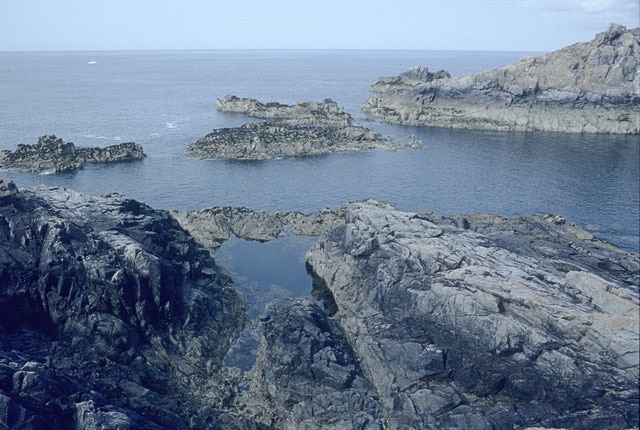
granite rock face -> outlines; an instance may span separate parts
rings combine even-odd
[[[97,147],[91,148],[78,148],[71,142],[65,142],[53,135],[39,137],[37,144],[31,145],[19,145],[15,151],[0,151],[0,169],[11,169],[28,171],[34,173],[55,173],[75,171],[82,168],[86,163],[107,163],[138,160],[143,159],[145,155],[141,145],[130,142],[113,145],[102,148]]]
[[[260,160],[283,157],[318,155],[344,151],[350,151],[370,149],[385,149],[390,150],[402,148],[380,134],[366,128],[358,126],[306,126],[294,125],[282,122],[261,122],[259,123],[248,123],[236,128],[223,128],[214,130],[203,138],[189,145],[188,152],[193,156],[201,159],[216,158],[242,160]]]
[[[306,255],[310,267],[331,292],[337,309],[333,317],[354,353],[364,376],[374,388],[385,428],[509,428],[530,426],[564,428],[626,428],[638,426],[639,323],[638,318],[638,255],[619,251],[572,226],[566,226],[559,217],[535,217],[512,221],[486,218],[440,218],[426,214],[400,212],[382,204],[358,203],[347,206],[346,225],[325,237]],[[597,265],[598,255],[612,257],[615,268]],[[532,235],[518,238],[519,231],[529,231]],[[587,249],[597,251],[594,260]],[[543,240],[549,232],[552,240]]]
[[[327,99],[321,102],[307,101],[301,101],[294,105],[288,105],[275,102],[263,103],[251,98],[239,98],[235,96],[229,95],[216,101],[216,106],[219,111],[225,112],[242,113],[251,116],[271,120],[279,120],[290,124],[306,126],[349,126],[353,124],[353,119],[351,115],[338,106],[336,102],[330,99]]]
[[[363,110],[392,123],[411,125],[477,129],[635,134],[640,133],[640,28],[628,30],[620,25],[612,25],[608,31],[598,34],[591,42],[575,44],[545,55],[524,59],[503,68],[458,78],[449,78],[446,72],[430,73],[424,68],[415,68],[395,78],[380,78],[371,88],[373,95],[364,103]]]
[[[64,428],[87,429],[110,428],[206,428],[206,423],[225,421],[220,407],[232,397],[237,385],[221,366],[223,357],[242,329],[246,316],[246,303],[233,288],[227,275],[217,267],[207,251],[199,245],[167,214],[116,194],[100,197],[92,197],[59,188],[39,188],[19,190],[10,182],[0,180],[0,373],[0,428]]]

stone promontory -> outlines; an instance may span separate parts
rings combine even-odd
[[[352,116],[343,109],[339,107],[337,103],[331,99],[327,99],[321,102],[305,101],[301,101],[294,105],[287,105],[276,102],[264,103],[252,98],[239,98],[233,95],[229,95],[216,101],[216,106],[219,111],[226,112],[240,113],[259,118],[270,120],[281,120],[290,124],[318,126],[319,125],[348,126],[352,124],[353,120]]]
[[[599,34],[590,42],[574,44],[546,55],[526,58],[503,68],[463,77],[451,78],[446,72],[430,73],[425,67],[416,67],[394,78],[381,78],[371,86],[372,95],[363,106],[363,110],[392,123],[408,125],[497,130],[540,131],[635,134],[640,133],[640,28],[629,29],[614,24],[606,31]]]
[[[142,146],[132,142],[123,143],[104,147],[77,148],[72,142],[65,142],[54,135],[47,135],[39,138],[37,143],[33,145],[19,144],[15,151],[4,150],[0,152],[0,168],[27,171],[34,173],[57,173],[74,171],[83,168],[86,163],[110,163],[139,160],[145,157]]]

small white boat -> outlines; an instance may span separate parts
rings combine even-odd
[[[88,63],[86,64],[92,65],[97,64],[97,61],[96,61],[92,59],[93,60],[88,61]]]

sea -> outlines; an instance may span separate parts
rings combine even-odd
[[[190,210],[227,205],[248,207],[256,210],[313,212],[326,207],[336,209],[351,201],[376,198],[405,211],[431,210],[441,214],[495,213],[509,218],[527,214],[560,214],[601,238],[633,252],[640,251],[640,137],[539,132],[493,132],[388,125],[361,112],[361,106],[370,95],[369,86],[382,76],[395,76],[417,65],[461,76],[505,66],[523,57],[541,54],[536,52],[349,50],[195,50],[179,51],[39,52],[0,52],[0,149],[14,150],[18,144],[35,144],[39,136],[53,134],[78,146],[102,146],[131,141],[141,144],[147,156],[143,161],[110,165],[90,165],[75,173],[41,175],[4,171],[0,175],[14,181],[19,188],[42,184],[65,187],[94,195],[118,192],[160,209]],[[216,100],[229,95],[290,104],[303,100],[332,99],[352,114],[359,124],[383,133],[402,145],[413,137],[423,141],[423,148],[393,151],[373,150],[308,157],[253,161],[194,160],[186,152],[187,146],[216,128],[237,126],[257,119],[216,111]],[[247,294],[269,290],[269,296],[310,294],[311,281],[304,268],[304,255],[314,238],[290,237],[267,243],[249,242],[233,237],[214,256],[229,270]]]

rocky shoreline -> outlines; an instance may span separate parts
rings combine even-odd
[[[131,142],[123,143],[104,147],[78,148],[71,142],[65,142],[54,135],[47,135],[39,138],[37,143],[33,145],[18,145],[15,151],[0,151],[0,169],[7,169],[27,171],[35,174],[71,172],[81,169],[87,164],[124,162],[140,160],[146,156],[141,145]]]
[[[558,216],[534,216],[506,219],[492,215],[442,216],[427,212],[406,213],[374,200],[348,204],[343,209],[315,214],[255,212],[245,208],[218,208],[189,212],[162,212],[117,194],[95,197],[56,187],[17,188],[11,181],[0,181],[0,326],[0,424],[9,428],[198,428],[264,429],[329,428],[399,429],[410,428],[486,429],[519,427],[624,429],[638,426],[638,321],[640,256],[603,242]],[[247,302],[224,269],[215,263],[215,246],[231,233],[264,241],[297,231],[322,235],[306,256],[317,287],[325,290],[325,304],[308,299],[281,299],[269,305],[260,318],[260,345],[256,364],[247,372],[224,365],[224,358],[247,322]]]
[[[598,34],[591,42],[575,44],[545,55],[523,59],[504,68],[453,79],[445,72],[430,73],[425,67],[416,67],[394,78],[381,78],[371,86],[372,96],[363,104],[363,110],[388,122],[405,125],[512,131],[537,131],[632,134],[640,134],[640,28],[628,30],[620,25],[612,25],[608,31]]]

